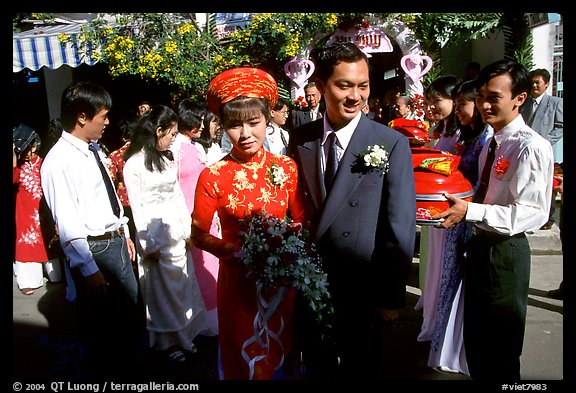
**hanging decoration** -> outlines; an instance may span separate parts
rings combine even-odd
[[[291,81],[291,98],[304,96],[304,87],[307,83],[309,78],[311,77],[315,70],[315,66],[313,62],[300,56],[296,56],[289,61],[285,63],[284,68],[285,73]]]
[[[416,53],[411,53],[402,57],[400,62],[402,68],[406,74],[406,78],[410,78],[414,83],[408,84],[410,92],[419,94],[423,94],[423,88],[421,80],[424,75],[429,72],[432,66],[433,62],[429,56]]]
[[[376,53],[393,52],[393,47],[389,38],[385,33],[378,28],[371,26],[367,21],[360,24],[349,26],[345,25],[336,31],[330,38],[327,43],[327,46],[335,42],[339,42],[346,41],[355,43],[356,45],[370,57],[370,53]]]

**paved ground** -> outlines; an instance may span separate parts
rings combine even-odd
[[[11,381],[29,382],[41,380],[60,381],[74,381],[81,377],[82,351],[75,330],[74,305],[65,303],[65,289],[63,284],[48,284],[30,296],[21,295],[13,279],[13,349]],[[527,324],[524,351],[522,358],[522,378],[527,381],[546,382],[549,391],[564,387],[563,301],[548,298],[545,294],[547,290],[556,288],[563,277],[563,256],[551,249],[548,255],[533,255]],[[384,345],[405,355],[399,359],[391,359],[388,364],[382,364],[389,381],[446,381],[465,381],[470,379],[464,375],[441,372],[427,368],[428,344],[415,341],[422,322],[421,313],[413,309],[420,295],[418,287],[418,259],[415,257],[408,289],[408,306],[402,311],[401,320],[392,326],[382,327],[390,330]],[[142,380],[133,382],[177,380],[201,382],[200,387],[222,388],[229,386],[217,381],[217,339],[205,337],[198,341],[199,353],[186,363],[179,365],[167,363],[163,357],[146,350],[134,360],[141,369]],[[444,388],[463,388],[458,382],[449,384],[438,382]],[[555,232],[532,235],[553,237]],[[493,386],[497,391],[501,391],[501,386]]]

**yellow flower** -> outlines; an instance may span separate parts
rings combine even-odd
[[[165,44],[165,49],[168,54],[171,54],[177,51],[177,43],[173,41],[167,41]]]
[[[333,26],[337,24],[338,23],[338,19],[336,15],[334,14],[325,14],[327,21],[327,22],[329,26]]]
[[[187,34],[193,30],[193,25],[190,24],[190,23],[186,23],[181,25],[177,28],[177,33],[181,35]]]

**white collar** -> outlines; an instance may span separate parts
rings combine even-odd
[[[541,102],[543,98],[546,94],[547,93],[544,93],[539,96],[540,97],[535,98],[536,103],[539,105]]]
[[[322,141],[323,146],[330,132],[334,132],[337,136],[337,139],[341,147],[345,150],[347,147],[351,139],[354,132],[357,127],[361,117],[362,113],[360,110],[358,113],[348,124],[337,131],[334,131],[328,121],[328,117],[326,116],[323,117],[324,123],[324,133]]]
[[[66,131],[63,131],[63,132],[61,136],[64,140],[72,145],[82,152],[87,156],[91,155],[92,154],[88,148],[88,143],[77,137]]]

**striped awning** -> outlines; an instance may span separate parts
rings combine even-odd
[[[75,23],[73,24],[46,26],[40,27],[13,35],[13,72],[18,72],[25,68],[35,71],[45,66],[51,69],[56,69],[63,65],[67,65],[71,67],[76,67],[85,63],[91,65],[97,63],[91,56],[82,54],[78,50],[77,46],[71,43],[63,44],[59,38],[60,33],[70,36],[79,34],[81,31],[81,24]]]

